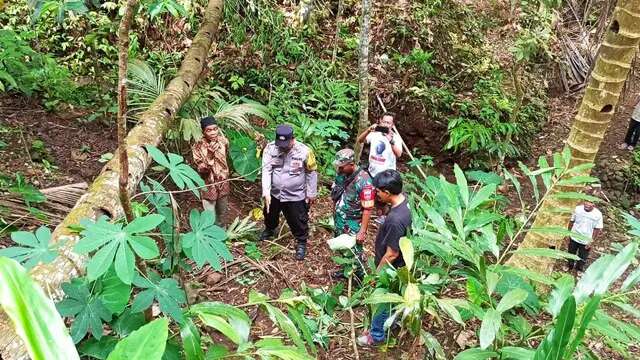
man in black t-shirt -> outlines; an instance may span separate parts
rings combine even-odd
[[[376,197],[383,203],[390,205],[391,209],[387,215],[386,219],[378,232],[375,243],[375,263],[379,272],[385,265],[390,265],[397,269],[405,265],[399,246],[400,238],[406,236],[411,226],[411,213],[407,203],[407,198],[402,192],[402,179],[398,171],[389,169],[377,174],[373,180],[373,184],[376,189]],[[364,346],[378,344],[385,340],[384,324],[389,316],[390,304],[381,304],[372,319],[371,330],[365,333],[357,339],[359,345]]]

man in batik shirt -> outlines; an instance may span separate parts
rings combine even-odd
[[[214,212],[217,224],[224,227],[224,217],[226,216],[228,201],[228,196],[230,192],[229,175],[229,168],[227,162],[227,157],[229,144],[228,139],[224,136],[214,117],[206,117],[201,119],[201,126],[203,133],[203,138],[194,144],[192,149],[194,161],[198,171],[205,181],[206,187],[201,192],[202,203],[204,210],[208,210]]]
[[[356,244],[354,251],[362,263],[361,254],[370,220],[371,212],[374,207],[375,194],[375,190],[372,184],[372,178],[367,170],[356,166],[355,161],[355,155],[353,149],[343,149],[336,154],[336,158],[334,162],[338,174],[332,187],[331,197],[335,205],[335,213],[334,217],[335,229],[334,235],[349,234],[356,237]],[[340,278],[344,276],[344,271],[340,270],[334,274],[334,278]],[[361,269],[357,269],[356,274],[361,273]]]

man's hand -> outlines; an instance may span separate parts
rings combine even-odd
[[[313,197],[308,197],[306,198],[306,202],[310,207],[315,202],[315,198]]]
[[[361,245],[365,242],[366,238],[366,231],[362,231],[364,230],[362,228],[356,235],[356,239],[357,243]]]
[[[264,198],[264,202],[266,210],[265,211],[267,214],[270,211],[271,197],[270,195],[266,195],[262,198]]]
[[[373,132],[377,126],[377,124],[373,124],[367,128],[368,133],[369,132]]]

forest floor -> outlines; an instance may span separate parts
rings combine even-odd
[[[3,95],[0,99],[0,139],[7,144],[0,152],[0,173],[6,175],[23,174],[33,183],[42,188],[84,181],[89,183],[98,174],[103,165],[99,160],[103,154],[114,151],[116,144],[115,129],[97,121],[86,123],[77,120],[77,115],[69,116],[48,113],[32,100]],[[332,254],[325,243],[332,233],[321,225],[332,213],[330,200],[323,196],[311,209],[311,231],[307,258],[303,263],[293,260],[294,241],[284,226],[277,241],[258,245],[263,258],[257,262],[244,255],[244,248],[240,242],[231,246],[237,260],[225,267],[223,274],[216,275],[207,267],[191,276],[199,285],[197,300],[217,300],[236,305],[244,304],[251,289],[277,298],[285,288],[300,289],[303,283],[308,287],[329,289],[335,285],[330,276],[337,268],[331,258]],[[564,96],[551,99],[550,119],[534,142],[532,159],[560,149],[569,130],[579,98],[575,96]],[[625,134],[628,117],[635,99],[631,95],[627,95],[602,145],[599,160],[613,161],[630,156],[628,152],[619,150],[617,146]],[[235,182],[230,200],[230,209],[227,224],[237,217],[243,218],[259,205],[259,185],[245,182]],[[349,314],[345,313],[332,331],[335,335],[327,352],[318,354],[320,358],[354,359],[350,339]],[[414,351],[409,337],[404,337],[398,343],[384,351],[361,350],[362,359],[399,358],[421,358]],[[623,241],[626,237],[616,215],[607,213],[610,207],[605,206],[606,222],[604,241],[596,245],[594,253],[607,252],[611,242]],[[453,324],[447,334],[435,334],[449,353],[459,352],[455,339],[464,330]],[[257,311],[250,315],[256,316],[254,334],[259,335],[271,334],[276,330],[265,314]],[[182,194],[178,199],[183,224],[188,223],[187,217],[190,209],[200,207],[196,198],[189,194]],[[371,227],[366,248],[367,255],[372,256],[375,226]],[[362,306],[356,312],[356,327],[360,326],[367,313]],[[44,144],[43,150],[34,158],[33,142],[40,139]],[[616,358],[614,354],[605,352],[606,347],[596,344],[592,348],[601,351],[606,358]],[[49,160],[50,166],[42,166],[42,157]],[[634,88],[629,94],[637,93]]]

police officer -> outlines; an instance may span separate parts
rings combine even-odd
[[[374,207],[375,199],[375,190],[372,182],[372,178],[367,170],[359,167],[355,163],[355,155],[353,149],[342,149],[336,154],[336,158],[333,164],[336,168],[338,174],[332,187],[331,197],[335,205],[335,213],[334,217],[335,229],[335,237],[344,234],[349,234],[355,236],[357,244],[354,251],[359,257],[362,252],[362,244],[364,243],[371,216],[371,212]],[[336,279],[344,277],[343,271],[341,270],[332,275]]]
[[[308,235],[309,207],[313,202],[317,194],[317,166],[315,156],[312,150],[304,144],[295,140],[292,127],[288,125],[277,125],[276,130],[276,139],[265,147],[262,160],[262,193],[265,203],[265,229],[259,239],[264,240],[272,238],[279,223],[279,214],[283,212],[288,225],[297,242],[296,259],[301,260],[305,259]]]

